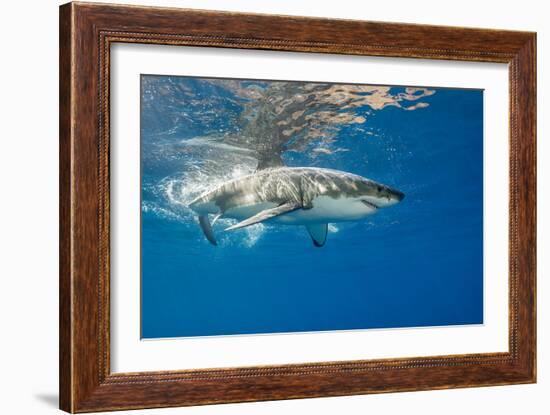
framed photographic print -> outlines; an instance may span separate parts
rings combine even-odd
[[[536,160],[536,38],[534,33],[97,4],[69,3],[60,7],[60,407],[68,413],[526,383],[536,380],[535,286]]]

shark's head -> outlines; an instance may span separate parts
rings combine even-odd
[[[365,179],[360,187],[361,191],[359,197],[360,201],[369,207],[377,209],[394,205],[402,201],[405,195],[401,192],[388,186]]]
[[[334,197],[342,197],[347,200],[363,206],[363,209],[359,209],[358,216],[367,215],[372,213],[378,209],[392,206],[403,200],[405,194],[400,191],[383,184],[368,179],[361,176],[349,174],[338,176],[333,182],[339,191],[339,194],[334,194]],[[328,191],[332,192],[334,188]]]
[[[307,181],[302,181],[307,184],[305,195],[312,194],[312,206],[319,206],[323,200],[322,212],[327,218],[327,222],[358,220],[376,212],[376,210],[394,205],[403,200],[404,196],[402,192],[385,185],[355,174],[331,170],[318,170],[311,173]]]

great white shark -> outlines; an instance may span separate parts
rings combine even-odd
[[[200,195],[190,203],[189,207],[199,215],[199,223],[210,244],[217,245],[212,226],[220,217],[236,219],[240,222],[225,228],[227,232],[263,222],[273,224],[306,226],[315,247],[321,247],[326,243],[328,224],[332,223],[360,220],[382,208],[391,206],[403,200],[404,194],[397,190],[355,174],[331,169],[307,167],[276,167],[261,170],[249,175],[228,181],[215,188]],[[208,215],[215,215],[211,223]]]

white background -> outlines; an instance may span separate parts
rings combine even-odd
[[[1,412],[9,414],[31,414],[57,413],[57,316],[58,294],[57,272],[58,124],[57,1],[27,1],[5,3],[2,10],[2,56],[0,93],[2,150],[0,154],[0,179],[1,183],[0,224],[1,261],[0,318],[2,333],[0,352]],[[544,278],[550,269],[546,253],[550,249],[548,219],[544,212],[550,211],[547,182],[550,177],[550,145],[544,139],[548,132],[548,122],[542,115],[547,114],[550,92],[541,68],[549,64],[547,38],[550,34],[544,2],[534,0],[487,2],[465,0],[458,2],[394,0],[390,2],[360,2],[355,0],[322,1],[272,0],[252,1],[239,0],[167,1],[134,1],[133,3],[244,11],[482,27],[538,31],[539,64],[538,117],[539,129],[538,174],[539,200],[538,211],[539,243],[538,248],[539,384],[529,385],[332,398],[143,411],[141,413],[175,414],[226,414],[335,413],[358,414],[370,413],[447,414],[481,413],[485,411],[502,414],[532,413],[541,414],[548,412],[550,385],[550,344],[548,339],[549,309],[548,283]]]
[[[111,50],[111,190],[111,288],[111,369],[116,372],[222,367],[401,357],[459,354],[508,351],[508,237],[508,71],[506,65],[468,62],[447,62],[426,60],[316,55],[299,53],[220,49],[118,44]],[[354,330],[337,332],[208,337],[139,341],[140,303],[140,190],[140,154],[139,143],[140,91],[138,87],[141,73],[299,80],[408,85],[484,88],[484,210],[491,213],[484,216],[484,325],[474,325],[377,330]]]

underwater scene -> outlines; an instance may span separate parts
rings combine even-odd
[[[352,84],[141,75],[141,335],[143,339],[461,325],[483,324],[483,91],[478,89]]]

